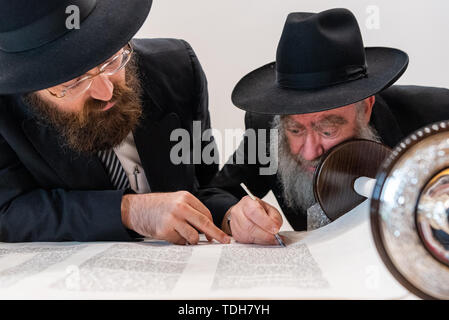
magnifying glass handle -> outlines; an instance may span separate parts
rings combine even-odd
[[[376,181],[376,179],[371,178],[362,176],[362,177],[357,178],[354,182],[353,189],[360,195],[369,198],[371,198],[372,194]]]

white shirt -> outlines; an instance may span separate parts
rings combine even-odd
[[[128,177],[130,184],[131,188],[137,193],[147,193],[151,192],[144,170],[142,166],[140,158],[137,150],[132,132],[130,132],[120,145],[113,149],[119,160],[124,170]]]

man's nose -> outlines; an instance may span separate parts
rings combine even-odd
[[[90,88],[90,96],[93,98],[98,100],[109,101],[112,99],[114,87],[113,83],[112,83],[108,77],[102,74],[101,74],[94,78]]]
[[[311,161],[319,157],[324,153],[324,149],[321,143],[321,138],[314,133],[310,133],[312,134],[307,134],[305,141],[300,151],[301,156],[307,161]]]

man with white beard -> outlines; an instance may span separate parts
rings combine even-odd
[[[312,215],[315,202],[313,191],[313,173],[327,151],[348,140],[359,138],[378,141],[392,148],[407,135],[419,128],[431,123],[449,118],[449,89],[412,86],[391,86],[404,72],[408,64],[408,55],[399,49],[380,47],[364,47],[357,21],[348,9],[332,9],[317,14],[300,12],[289,14],[278,46],[276,60],[251,72],[240,80],[234,89],[232,99],[234,105],[246,111],[245,120],[246,129],[263,130],[278,129],[278,141],[254,141],[256,148],[247,145],[252,139],[245,137],[240,147],[212,181],[212,188],[228,192],[227,210],[222,221],[222,229],[241,243],[278,244],[275,236],[283,222],[279,211],[261,199],[271,190],[290,225],[296,230],[305,230],[312,225],[319,226],[329,222],[323,212]],[[256,157],[250,153],[255,151],[270,152],[270,158],[277,158],[278,169],[275,174],[263,175],[260,170],[264,165],[250,162]],[[252,200],[241,187],[242,182],[258,199]],[[243,158],[243,163],[235,160]]]
[[[306,160],[301,153],[293,154],[290,145],[295,136],[300,135],[300,128],[291,116],[274,116],[273,125],[273,129],[278,130],[278,177],[281,183],[285,202],[289,207],[304,211],[311,207],[316,201],[313,192],[313,185],[312,181],[314,171],[323,159],[323,154],[311,160]],[[353,139],[365,139],[379,142],[381,141],[374,128],[364,122],[364,101],[355,104],[357,114],[356,117]],[[292,136],[289,140],[289,136]]]

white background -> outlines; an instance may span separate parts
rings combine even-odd
[[[238,80],[250,71],[274,60],[279,39],[288,13],[293,12],[318,12],[332,8],[341,7],[350,9],[356,16],[360,26],[365,46],[386,46],[399,48],[407,52],[410,58],[410,63],[407,71],[397,83],[445,87],[449,87],[449,62],[447,58],[449,51],[449,0],[376,0],[372,1],[362,0],[154,0],[150,16],[135,37],[156,38],[181,38],[186,40],[192,45],[208,77],[212,126],[220,130],[227,128],[244,128],[244,112],[234,106],[231,101],[231,92]],[[366,26],[371,14],[367,11],[369,6],[377,6],[379,10],[379,29]]]

